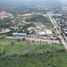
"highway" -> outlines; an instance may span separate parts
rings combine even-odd
[[[54,26],[55,30],[56,28],[56,34],[57,32],[58,36],[60,39],[66,50],[67,50],[67,41],[65,39],[64,40],[65,36],[64,37],[63,39],[63,36],[62,36],[60,31],[62,30],[60,29],[58,29],[58,25],[55,19],[53,18],[51,13],[49,12],[48,11],[47,15]],[[59,26],[59,28],[60,28],[60,27]]]

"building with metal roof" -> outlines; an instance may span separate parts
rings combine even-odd
[[[14,36],[26,36],[28,34],[24,33],[16,33],[18,32],[11,34]]]

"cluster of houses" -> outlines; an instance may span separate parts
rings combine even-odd
[[[0,11],[0,19],[3,20],[5,18],[9,18],[10,16],[11,19],[15,17],[12,15],[12,14],[5,11]]]
[[[63,31],[63,32],[67,37],[67,13],[63,14],[65,13],[60,13],[62,14],[54,14],[52,15],[57,17],[55,18],[58,23],[58,26],[60,26],[62,31]]]

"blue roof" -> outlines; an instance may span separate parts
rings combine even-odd
[[[25,33],[13,33],[13,35],[24,36],[28,34]]]

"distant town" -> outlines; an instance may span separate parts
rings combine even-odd
[[[2,22],[0,29],[0,34],[1,36],[0,37],[4,35],[6,35],[7,38],[16,38],[16,37],[21,39],[24,38],[28,40],[35,41],[39,41],[40,43],[40,41],[49,43],[50,44],[55,43],[59,43],[57,44],[62,43],[60,36],[62,36],[63,40],[63,41],[67,41],[67,37],[66,39],[67,33],[67,19],[65,18],[67,18],[65,14],[61,12],[60,13],[50,12],[44,13],[40,12],[25,14],[20,14],[22,15],[18,14],[17,15],[16,17],[12,14],[6,11],[1,11],[0,14],[0,19],[1,21],[0,22]],[[54,24],[55,21],[56,24]]]

